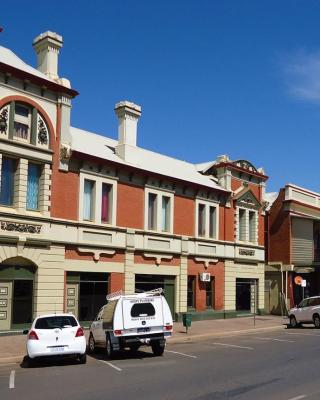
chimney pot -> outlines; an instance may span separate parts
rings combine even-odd
[[[33,41],[33,47],[35,50],[37,57],[37,69],[41,72],[47,75],[50,79],[56,80],[59,78],[58,73],[58,58],[59,52],[63,45],[63,38],[58,34],[54,32],[48,31],[43,33],[36,37]]]
[[[119,123],[118,128],[118,145],[127,145],[136,146],[137,142],[137,124],[139,119],[141,115],[141,106],[128,101],[121,101],[115,105],[115,111],[118,118]]]

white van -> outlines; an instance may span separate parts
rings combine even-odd
[[[88,341],[88,349],[91,353],[95,351],[96,347],[102,347],[106,349],[107,355],[111,359],[115,352],[127,348],[133,351],[137,351],[141,345],[150,345],[154,354],[158,356],[163,354],[167,337],[172,336],[173,322],[171,312],[161,288],[152,291],[127,295],[118,292],[107,296],[108,303],[102,307],[90,327],[90,333]]]

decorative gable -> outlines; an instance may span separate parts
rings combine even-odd
[[[237,206],[242,207],[258,210],[263,206],[261,204],[255,196],[250,189],[245,190],[247,191],[238,194],[234,199],[237,203]]]

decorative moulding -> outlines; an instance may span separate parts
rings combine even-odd
[[[206,258],[194,257],[196,258],[194,258],[196,262],[203,262],[206,269],[207,268],[208,268],[210,264],[217,264],[219,260],[218,259]]]
[[[9,231],[13,231],[23,233],[40,234],[41,232],[41,225],[36,225],[23,223],[19,223],[8,221],[0,221],[1,230]]]
[[[113,255],[115,254],[115,250],[106,250],[100,251],[102,250],[94,250],[90,248],[87,248],[79,247],[77,248],[79,253],[86,253],[93,254],[93,257],[94,261],[99,261],[101,256],[101,255],[105,254],[106,255]]]
[[[158,267],[161,263],[161,261],[171,261],[173,259],[173,255],[154,254],[147,253],[143,253],[143,256],[146,258],[154,259],[155,261],[155,263]]]

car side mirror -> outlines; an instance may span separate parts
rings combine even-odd
[[[26,329],[24,331],[23,329],[23,334],[26,335],[27,335],[29,331],[30,330]]]

